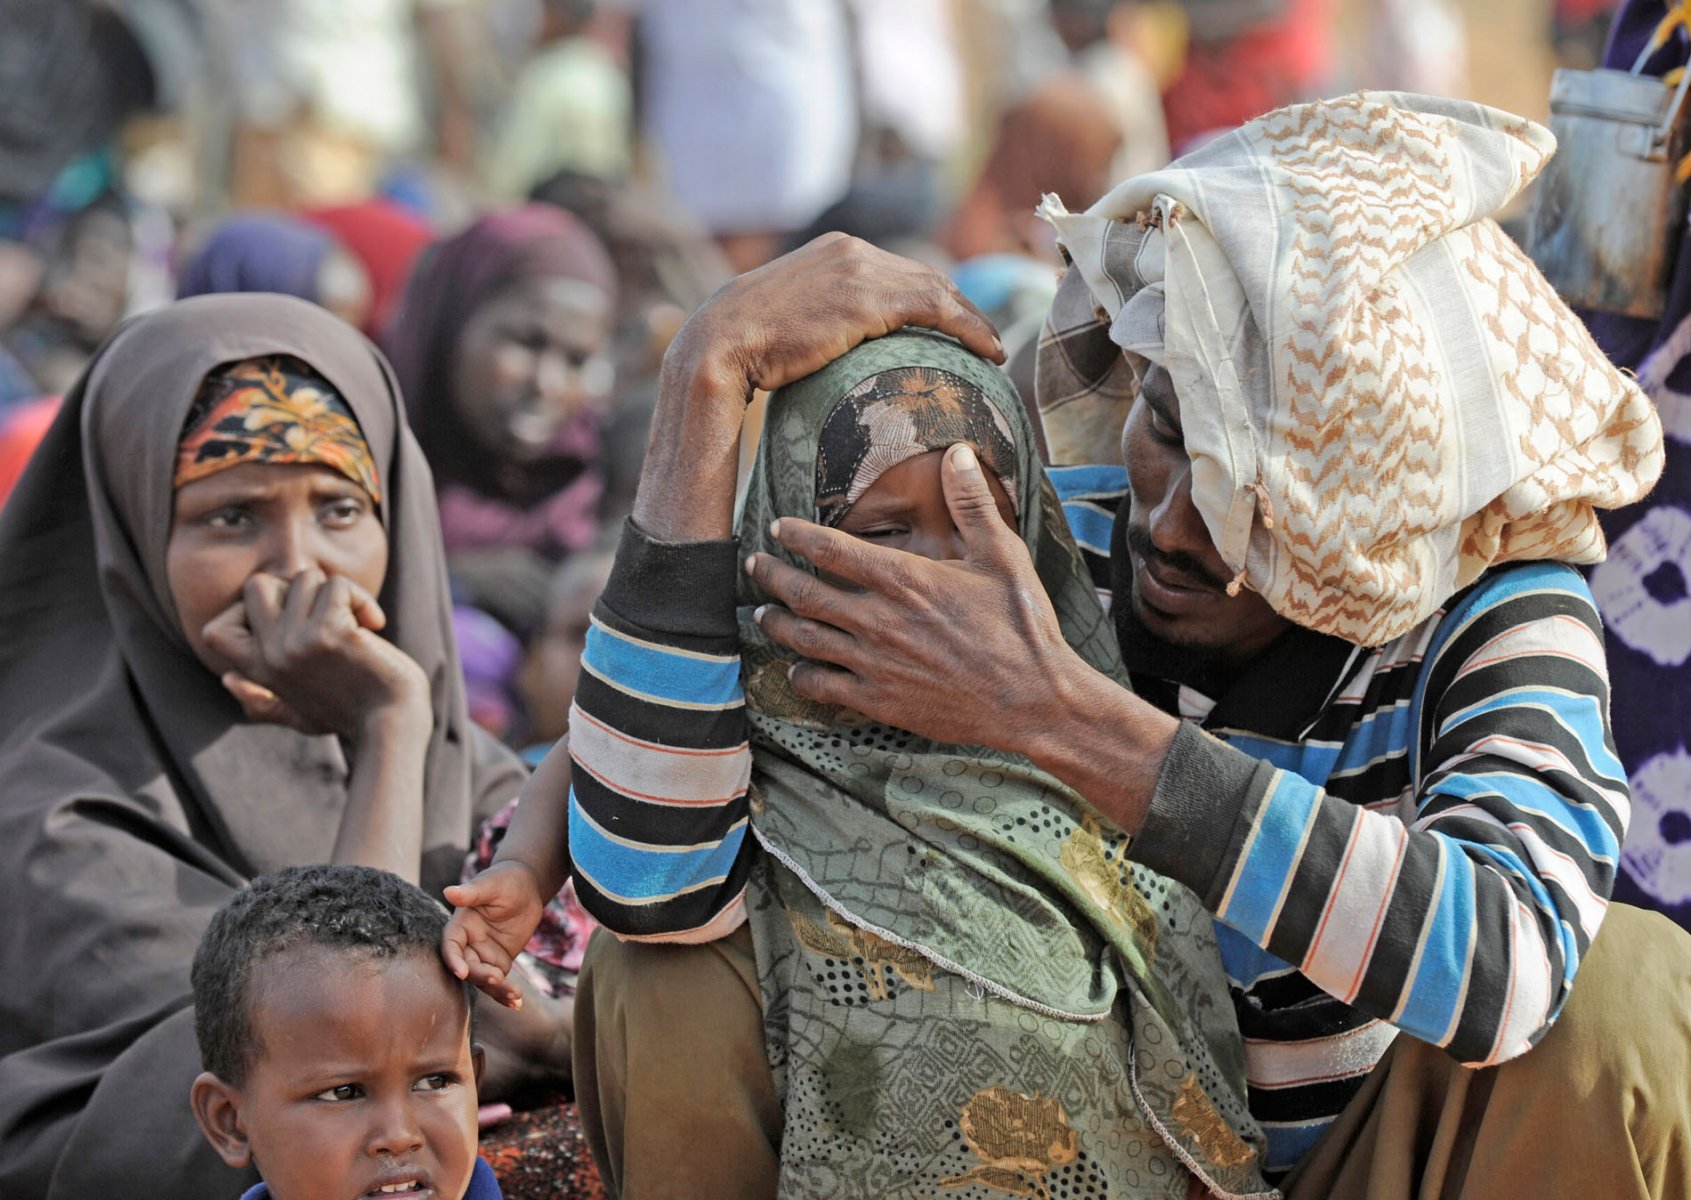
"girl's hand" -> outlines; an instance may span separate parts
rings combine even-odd
[[[334,733],[357,745],[375,728],[392,730],[396,722],[425,735],[431,718],[429,683],[421,668],[404,652],[377,634],[387,621],[376,599],[352,581],[309,569],[286,581],[270,574],[256,574],[245,583],[242,600],[208,623],[203,635],[209,646],[238,667],[223,676],[223,683],[253,720],[284,724],[308,734]]]
[[[539,925],[546,900],[534,871],[518,861],[498,860],[467,883],[445,888],[445,900],[457,906],[443,934],[441,951],[444,962],[456,978],[468,980],[488,996],[513,1010],[522,1007],[523,993],[512,972],[513,963]]]

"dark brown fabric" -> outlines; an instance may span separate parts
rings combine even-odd
[[[0,913],[0,1196],[34,1198],[236,1196],[243,1177],[220,1166],[193,1126],[185,1096],[199,1065],[188,1011],[190,958],[210,914],[250,876],[285,865],[329,858],[346,798],[347,763],[337,740],[246,722],[234,701],[186,648],[165,580],[176,444],[199,383],[214,366],[264,355],[287,354],[307,362],[347,400],[368,442],[384,492],[378,509],[389,539],[389,569],[380,599],[390,621],[385,635],[418,662],[433,683],[435,727],[427,752],[422,882],[433,891],[454,880],[475,824],[519,788],[521,766],[472,727],[466,714],[430,475],[402,419],[398,392],[386,363],[362,336],[308,302],[266,294],[189,299],[127,323],[104,346],[74,388],[0,518]]]

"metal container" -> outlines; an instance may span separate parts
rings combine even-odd
[[[1661,317],[1686,215],[1686,192],[1675,176],[1688,145],[1685,98],[1691,70],[1675,89],[1654,77],[1614,70],[1556,70],[1551,91],[1551,127],[1560,147],[1539,179],[1525,248],[1564,299],[1574,306],[1636,317]]]

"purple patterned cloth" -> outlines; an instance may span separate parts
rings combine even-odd
[[[1659,910],[1691,929],[1691,652],[1691,311],[1691,244],[1680,248],[1665,315],[1659,322],[1596,314],[1587,317],[1594,336],[1616,364],[1633,370],[1658,407],[1667,441],[1665,470],[1656,491],[1638,504],[1600,515],[1610,546],[1608,560],[1590,571],[1591,586],[1605,620],[1611,677],[1613,726],[1620,754],[1629,772],[1634,808],[1614,898]],[[1617,17],[1603,64],[1629,70],[1667,10],[1662,0],[1630,0]],[[1682,30],[1647,62],[1645,72],[1659,76],[1691,60],[1691,44]]]

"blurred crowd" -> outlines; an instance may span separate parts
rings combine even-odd
[[[89,412],[145,412],[147,380],[115,378],[100,350],[125,321],[187,297],[277,292],[325,309],[382,349],[364,392],[393,404],[343,415],[369,432],[409,422],[434,484],[403,489],[429,521],[394,524],[391,590],[412,597],[389,637],[414,658],[468,719],[535,767],[567,731],[588,630],[639,482],[666,351],[693,311],[726,283],[823,234],[842,232],[943,270],[996,327],[1035,440],[1034,361],[1064,263],[1052,228],[1035,213],[1047,193],[1078,214],[1111,190],[1280,105],[1362,88],[1468,96],[1487,67],[1462,0],[3,0],[0,4],[0,507],[39,446],[107,445]],[[1684,576],[1666,559],[1691,543],[1681,443],[1655,509],[1607,521],[1617,565],[1593,577],[1612,635],[1617,723],[1625,760],[1662,764],[1632,781],[1646,812],[1616,895],[1691,922],[1691,828],[1685,751],[1662,641],[1683,644]],[[369,348],[342,325],[291,301],[229,315],[202,303],[165,313],[178,342],[222,346],[222,318],[244,329],[237,367],[294,357],[307,393],[321,383],[306,348],[339,365]],[[321,788],[285,754],[254,768],[244,748],[201,781],[215,825],[236,809],[292,863],[309,840],[249,799],[315,813]],[[1686,262],[1662,326],[1597,320],[1603,348],[1668,398],[1669,433],[1691,408],[1691,267]],[[487,1151],[513,1197],[601,1194],[572,1114],[567,1135],[506,1123],[506,1145]],[[454,857],[430,888],[455,881],[469,834],[465,880],[489,864],[513,820],[517,771],[503,757],[466,753],[476,811],[453,814]],[[566,1014],[593,921],[569,889],[552,901],[523,961],[547,1001]],[[1524,0],[1554,62],[1589,69],[1604,59],[1618,0]],[[112,733],[70,700],[71,728],[168,749],[133,792],[142,808],[210,742],[156,733],[162,706],[140,688],[134,734]],[[79,619],[121,630],[100,596],[147,594],[140,566],[125,582],[102,557]],[[95,470],[50,489],[42,453],[30,478],[40,508],[83,506],[105,486]],[[502,1081],[521,1119],[561,1096],[568,1046],[546,1080]],[[181,654],[159,691],[190,712],[210,676]],[[175,460],[186,427],[134,432],[134,455]],[[439,719],[429,762],[475,742]],[[16,557],[0,573],[19,595],[47,576]],[[251,335],[260,309],[311,334]],[[226,835],[252,862],[208,868],[222,883],[268,864]],[[469,787],[429,780],[427,804]],[[748,469],[760,412],[754,401],[742,455]],[[160,1062],[186,1061],[181,1043],[150,1048]],[[17,519],[45,563],[58,551]],[[0,1108],[0,1139],[29,1124]],[[56,612],[42,628],[76,631]]]
[[[1033,209],[1046,191],[1078,210],[1124,179],[1276,105],[1361,84],[1458,95],[1466,88],[1464,27],[1450,0],[1372,0],[1362,36],[1341,44],[1340,0],[81,0],[13,0],[0,11],[0,430],[0,498],[90,355],[124,318],[181,296],[276,291],[312,300],[360,328],[387,351],[436,479],[473,717],[515,747],[540,751],[562,733],[588,611],[607,569],[606,532],[631,504],[662,352],[689,312],[725,280],[825,231],[840,230],[946,268],[1004,333],[1017,386],[1031,395],[1033,345],[1056,284],[1056,245]],[[1559,0],[1548,31],[1570,62],[1601,42],[1608,0]]]

